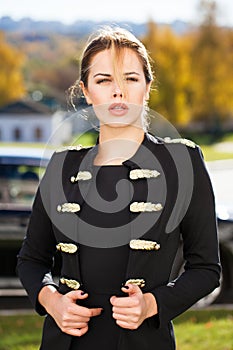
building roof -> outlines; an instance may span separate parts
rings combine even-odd
[[[18,100],[11,103],[0,108],[0,115],[2,114],[6,115],[7,114],[16,114],[20,115],[31,114],[40,114],[45,115],[52,114],[52,112],[50,108],[43,104],[32,100],[33,99],[24,99],[22,100]]]

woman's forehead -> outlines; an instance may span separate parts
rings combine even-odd
[[[90,67],[89,67],[91,71],[95,71],[101,69],[108,70],[112,70],[115,65],[117,64],[119,69],[128,70],[132,70],[133,67],[138,70],[142,70],[143,69],[141,61],[139,59],[138,55],[132,49],[126,48],[125,49],[121,49],[117,52],[114,51],[110,49],[107,49],[99,52],[94,56],[93,56]]]

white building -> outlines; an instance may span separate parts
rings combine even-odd
[[[67,117],[67,113],[63,111],[52,112],[47,106],[32,100],[19,100],[0,109],[0,142],[29,142],[48,143],[58,145],[69,142],[72,136],[72,126]]]

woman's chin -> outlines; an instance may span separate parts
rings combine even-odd
[[[134,122],[130,123],[129,122],[125,123],[126,122],[119,122],[121,121],[117,122],[113,121],[111,122],[107,122],[101,123],[102,126],[106,126],[112,128],[125,128],[134,126],[135,127],[141,127],[141,123],[137,122],[138,123]]]

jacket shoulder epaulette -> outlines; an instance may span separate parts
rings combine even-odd
[[[61,147],[56,150],[55,153],[59,153],[67,151],[79,151],[83,149],[87,149],[80,144],[79,145],[75,145],[71,146],[73,145],[65,146]]]
[[[189,147],[194,148],[198,147],[197,146],[194,142],[188,139],[184,138],[179,138],[171,139],[170,137],[166,137],[163,139],[164,143],[171,144],[182,144]]]

